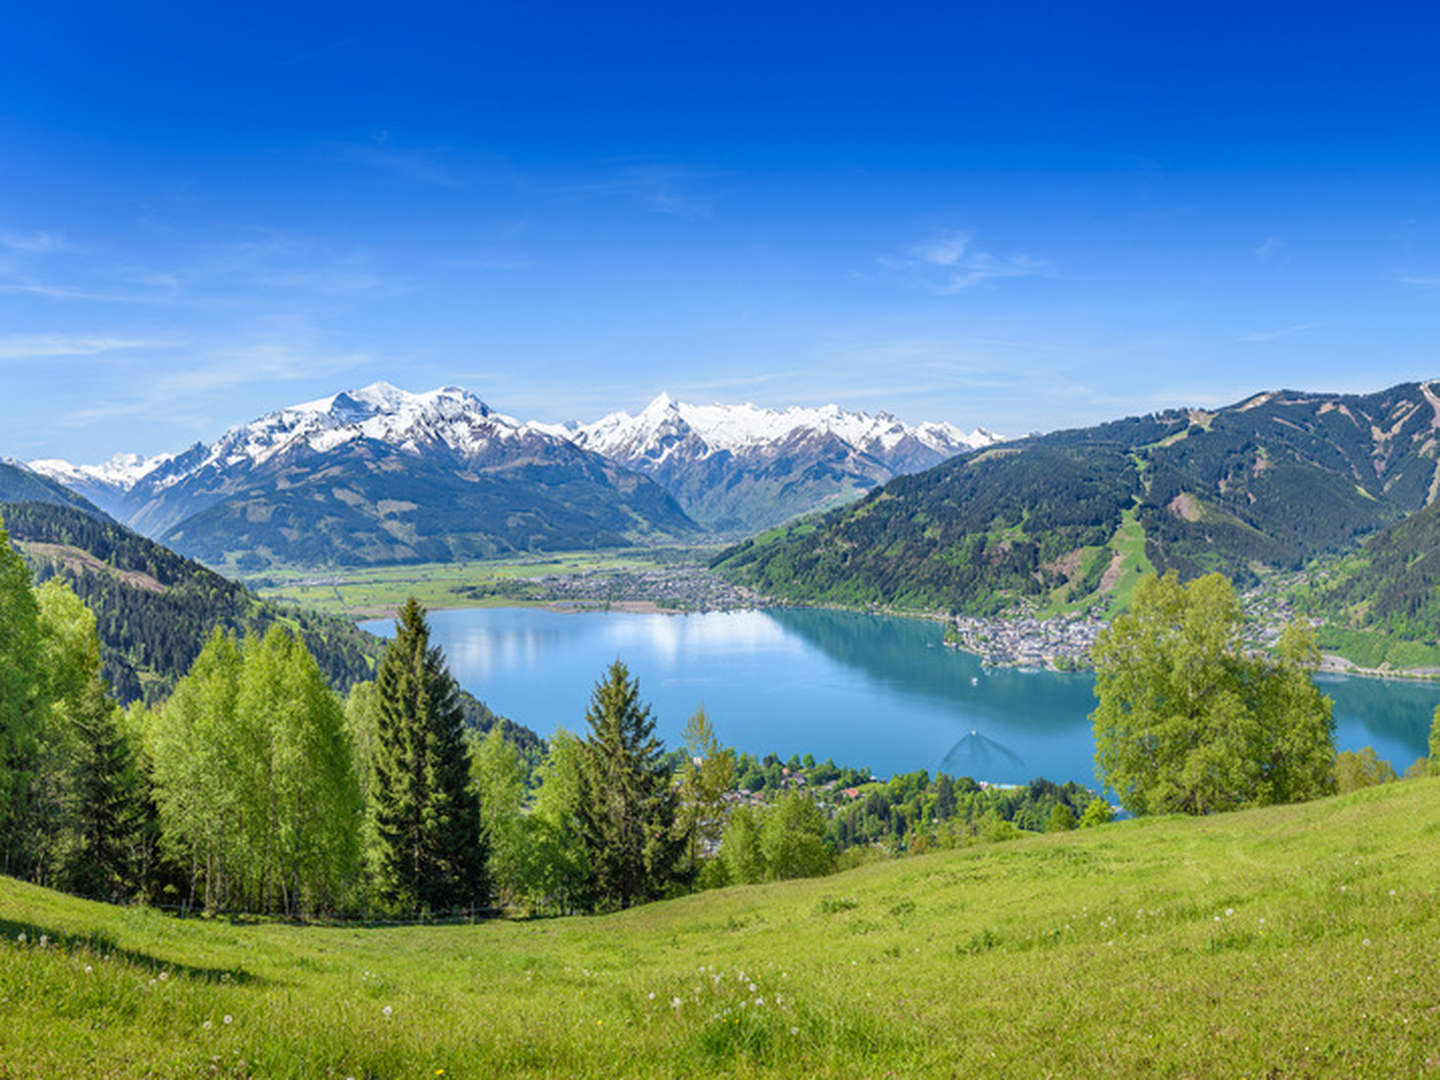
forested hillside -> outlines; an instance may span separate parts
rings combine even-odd
[[[1366,534],[1393,524],[1434,500],[1440,403],[1429,385],[1409,383],[1372,395],[1265,393],[1216,412],[1177,410],[1023,440],[965,455],[926,472],[894,480],[849,508],[756,538],[726,552],[715,564],[730,576],[778,597],[988,613],[1026,598],[1042,603],[1111,603],[1138,569],[1177,570],[1184,579],[1217,569],[1244,583],[1266,568],[1297,568],[1316,553],[1347,550]]]
[[[1343,560],[1301,597],[1303,606],[1344,626],[1379,630],[1403,639],[1433,642],[1440,640],[1440,505],[1432,505],[1367,540],[1354,555]]]
[[[244,587],[112,521],[96,518],[72,508],[33,502],[0,504],[5,526],[33,569],[38,583],[56,576],[63,578],[96,614],[106,677],[120,702],[163,696],[194,659],[214,626],[242,633],[263,632],[273,623],[283,622],[306,643],[331,683],[341,689],[369,676],[379,642],[344,620],[318,615],[261,600]]]

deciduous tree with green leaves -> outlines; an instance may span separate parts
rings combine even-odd
[[[38,761],[38,738],[48,707],[46,680],[41,661],[41,641],[38,604],[31,588],[31,574],[0,521],[0,847],[0,872],[15,873],[26,839],[17,826],[27,804]]]
[[[1173,571],[1161,578],[1147,577],[1138,584],[1131,607],[1101,635],[1094,649],[1098,706],[1093,714],[1098,773],[1130,812],[1206,814],[1249,806],[1298,801],[1334,791],[1334,743],[1330,701],[1321,695],[1308,676],[1318,657],[1309,628],[1295,624],[1284,631],[1272,658],[1248,653],[1241,643],[1242,614],[1230,582],[1220,574],[1209,574],[1182,585]]]
[[[725,795],[735,786],[736,762],[734,751],[720,745],[706,711],[702,705],[687,722],[682,732],[686,755],[686,763],[681,775],[681,804],[682,826],[690,837],[687,852],[688,873],[696,876],[702,854],[711,853],[718,847],[725,822]]]

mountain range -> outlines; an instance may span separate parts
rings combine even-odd
[[[1356,550],[1362,538],[1384,532],[1437,500],[1440,484],[1440,383],[1407,383],[1370,395],[1267,391],[1220,410],[1174,410],[1018,440],[960,456],[925,472],[894,479],[853,505],[738,545],[715,563],[727,575],[772,595],[804,600],[992,612],[1026,599],[1042,604],[1114,606],[1138,571],[1176,569],[1185,579],[1215,569],[1246,583],[1270,568],[1298,568],[1315,554]],[[1396,543],[1408,550],[1407,535],[1430,536],[1433,530],[1396,528]],[[1400,565],[1391,545],[1384,547],[1387,565]]]
[[[276,411],[229,430],[215,442],[149,458],[124,453],[101,465],[76,465],[60,460],[33,460],[30,471],[81,495],[117,520],[211,565],[255,570],[273,564],[313,565],[462,560],[510,551],[615,547],[645,541],[694,540],[708,533],[749,531],[849,499],[892,477],[997,439],[982,429],[968,435],[948,424],[905,425],[887,415],[872,416],[836,408],[769,410],[748,406],[690,406],[659,397],[637,416],[617,412],[589,425],[523,422],[495,411],[473,394],[453,387],[413,394],[379,383]]]
[[[576,443],[653,479],[673,495],[692,518],[712,532],[750,533],[808,512],[844,503],[899,475],[921,471],[957,454],[998,442],[1001,438],[982,428],[968,433],[948,423],[929,422],[910,427],[890,415],[847,411],[833,405],[816,408],[761,409],[753,405],[696,405],[677,402],[662,393],[636,415],[618,411],[588,425],[574,425],[566,429]]]

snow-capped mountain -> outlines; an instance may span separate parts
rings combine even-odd
[[[947,422],[907,425],[891,415],[847,411],[835,405],[777,410],[751,405],[696,405],[678,402],[661,393],[637,415],[619,411],[590,424],[568,429],[576,443],[657,480],[695,520],[718,531],[754,531],[797,515],[848,500],[897,475],[924,470],[956,454],[996,443],[1001,438],[982,428],[968,433]]]
[[[75,465],[59,460],[35,460],[30,467],[83,495],[124,523],[213,564],[244,557],[247,564],[461,558],[524,547],[612,546],[645,536],[685,536],[697,521],[716,532],[748,532],[855,496],[900,473],[922,470],[960,452],[997,441],[983,429],[968,434],[947,423],[907,425],[888,415],[851,412],[832,406],[771,410],[749,405],[687,405],[661,395],[636,416],[617,412],[588,425],[528,423],[495,411],[474,394],[453,386],[412,394],[383,382],[277,410],[177,454],[119,455],[100,465]]]
[[[613,546],[646,535],[689,535],[695,526],[658,486],[551,431],[495,412],[475,395],[452,386],[417,394],[380,383],[278,410],[229,430],[211,445],[197,444],[182,453],[143,460],[122,456],[100,466],[74,466],[62,461],[32,462],[33,469],[66,483],[133,527],[213,564],[245,557],[247,566],[277,561],[306,564],[468,558],[518,548]]]

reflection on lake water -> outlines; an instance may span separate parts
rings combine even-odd
[[[531,608],[479,608],[431,613],[433,640],[443,647],[459,682],[496,711],[547,735],[560,726],[583,732],[590,688],[617,656],[637,675],[666,744],[676,745],[685,719],[703,703],[723,741],[744,750],[833,757],[837,763],[872,767],[878,776],[920,768],[1002,782],[1022,782],[1037,776],[1093,783],[1093,742],[1088,715],[1094,706],[1091,675],[981,668],[977,657],[942,647],[942,628],[934,622],[800,608],[667,616],[618,612],[563,613]],[[1440,698],[1438,685],[1322,676],[1321,687],[1334,700],[1340,748],[1372,745],[1400,771],[1425,752],[1431,714]],[[392,623],[378,619],[364,627],[389,635]]]

